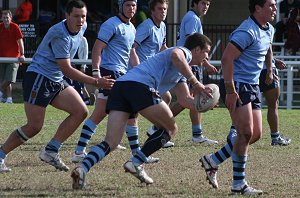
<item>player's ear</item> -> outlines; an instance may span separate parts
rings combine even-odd
[[[65,18],[68,19],[70,15],[68,14],[70,13],[65,12]]]

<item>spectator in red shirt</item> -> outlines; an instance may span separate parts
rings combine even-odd
[[[29,21],[30,19],[30,18],[32,11],[32,4],[30,0],[26,0],[22,2],[18,8],[15,15],[15,20],[17,23]]]
[[[0,23],[0,57],[5,57],[18,58],[21,63],[25,60],[24,53],[24,49],[23,36],[21,30],[17,24],[12,22],[12,15],[11,11],[7,10],[2,10],[2,21],[4,21]],[[12,88],[11,84],[16,82],[17,72],[19,64],[15,63],[0,63],[0,100],[3,101],[4,92],[6,92],[7,100],[6,98],[6,103],[12,103]]]

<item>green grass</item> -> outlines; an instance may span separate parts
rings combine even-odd
[[[191,142],[191,126],[187,111],[185,111],[176,118],[180,130],[173,140],[177,146],[173,148],[163,149],[152,155],[161,159],[158,164],[146,165],[145,170],[155,180],[153,185],[145,186],[129,174],[125,174],[122,165],[130,156],[130,149],[124,151],[116,150],[91,169],[87,176],[87,185],[84,191],[72,191],[71,186],[70,172],[58,172],[52,167],[40,161],[38,157],[40,151],[52,137],[57,127],[66,114],[49,106],[47,110],[46,118],[43,130],[36,136],[9,154],[6,163],[13,170],[9,173],[0,174],[0,197],[112,197],[212,197],[229,197],[232,174],[231,160],[226,161],[220,168],[218,174],[219,190],[212,189],[208,183],[198,161],[201,156],[215,151],[224,144],[230,124],[227,110],[223,108],[217,108],[204,114],[203,125],[206,136],[218,140],[219,144],[215,146],[196,145]],[[246,174],[247,181],[254,187],[262,189],[266,193],[260,197],[300,197],[300,188],[299,175],[300,171],[299,160],[300,156],[299,141],[299,110],[280,110],[280,127],[283,134],[293,139],[289,147],[270,147],[270,138],[268,126],[266,122],[266,110],[263,110],[264,126],[262,139],[250,148]],[[3,143],[11,132],[18,127],[22,126],[26,121],[23,104],[18,103],[12,105],[0,104],[0,143]],[[69,162],[80,134],[80,128],[65,142],[60,155],[72,170],[76,166]],[[106,119],[99,127],[90,145],[96,144],[104,138]],[[144,142],[146,138],[145,131],[151,124],[140,116],[139,120],[140,128],[140,142]],[[125,135],[121,143],[128,147]],[[94,107],[89,107],[91,112]]]

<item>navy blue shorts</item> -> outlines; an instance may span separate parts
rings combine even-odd
[[[238,101],[236,104],[236,107],[239,107],[247,104],[251,102],[253,111],[255,109],[261,109],[261,99],[260,101],[261,95],[259,85],[253,85],[245,83],[237,82],[235,82],[235,88],[239,96],[242,103],[241,105]],[[220,95],[221,99],[226,106],[225,100],[226,102],[226,92],[225,88],[224,79],[221,79],[219,85]]]
[[[81,97],[82,98],[84,99],[83,91],[85,87],[84,83],[78,82],[80,81],[73,80],[69,78],[64,76],[64,80],[78,92]]]
[[[130,81],[117,81],[114,85],[110,92],[107,102],[106,109],[106,113],[109,113],[110,110],[114,110],[118,111],[127,112],[130,114],[129,118],[135,118],[138,112],[150,106],[161,103],[162,100],[158,92],[154,89],[144,84],[138,82]]]
[[[203,80],[203,76],[202,67],[196,66],[191,66],[192,71],[195,76],[196,76],[197,80],[201,82],[201,84]]]
[[[116,79],[124,75],[126,73],[114,71],[112,70],[108,70],[104,68],[100,67],[100,70],[101,76],[110,76],[108,75],[112,76],[109,78],[114,79]],[[99,89],[99,93],[102,93],[104,97],[105,96],[108,96],[111,90],[105,89]]]
[[[273,82],[269,85],[268,85],[265,83],[267,71],[267,69],[263,69],[260,74],[260,78],[259,79],[260,83],[259,84],[260,90],[261,92],[265,92],[272,89],[279,88],[280,86],[279,80],[273,80]],[[278,72],[277,68],[273,68],[272,70],[274,75],[278,76]]]
[[[203,77],[202,68],[198,66],[191,66],[192,72],[197,79],[198,81],[202,83],[203,79]],[[190,89],[192,88],[192,85],[188,84]]]
[[[64,80],[61,82],[55,82],[40,74],[33,72],[26,72],[24,78],[22,85],[23,85],[23,97],[24,101],[29,103],[32,104],[44,107],[47,107],[62,90],[63,90],[70,85]]]

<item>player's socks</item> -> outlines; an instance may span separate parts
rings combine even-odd
[[[104,141],[92,147],[91,148],[89,152],[85,158],[82,162],[81,164],[82,168],[85,170],[86,174],[90,169],[93,166],[98,162],[102,160],[105,156],[109,154],[110,150],[110,148],[107,142]]]
[[[0,150],[0,159],[5,159],[6,158],[6,154],[2,149],[1,147]]]
[[[280,132],[278,131],[274,133],[271,133],[271,139],[278,139],[279,135],[280,137]]]
[[[232,153],[233,171],[233,177],[232,186],[240,186],[246,183],[245,178],[245,169],[247,160],[247,156],[239,156],[234,153]]]
[[[131,126],[127,125],[126,129],[126,133],[130,146],[132,153],[134,154],[139,147],[138,132],[138,127],[136,126]]]
[[[230,158],[232,154],[233,144],[235,143],[237,134],[236,135],[236,131],[234,127],[231,127],[230,132],[227,138],[227,144],[224,145],[224,146],[211,156],[213,161],[214,161],[216,165],[219,165],[229,158]]]
[[[148,157],[155,152],[161,148],[162,148],[163,145],[171,139],[170,135],[163,129],[159,129],[148,138],[141,149],[141,151],[146,155],[144,156]]]
[[[196,124],[198,125],[192,125],[192,136],[196,138],[199,138],[202,134],[202,125],[200,124]]]
[[[58,152],[62,145],[62,143],[54,139],[50,139],[52,140],[46,145],[45,150],[45,151],[50,152],[58,153]]]
[[[137,149],[135,154],[133,155],[131,159],[132,159],[132,161],[135,166],[139,166],[141,164],[145,163],[147,160],[147,156],[139,149]]]
[[[97,126],[90,118],[86,120],[82,128],[82,129],[79,141],[78,141],[75,152],[79,154],[79,153],[83,153],[87,146],[95,131],[97,127]]]

